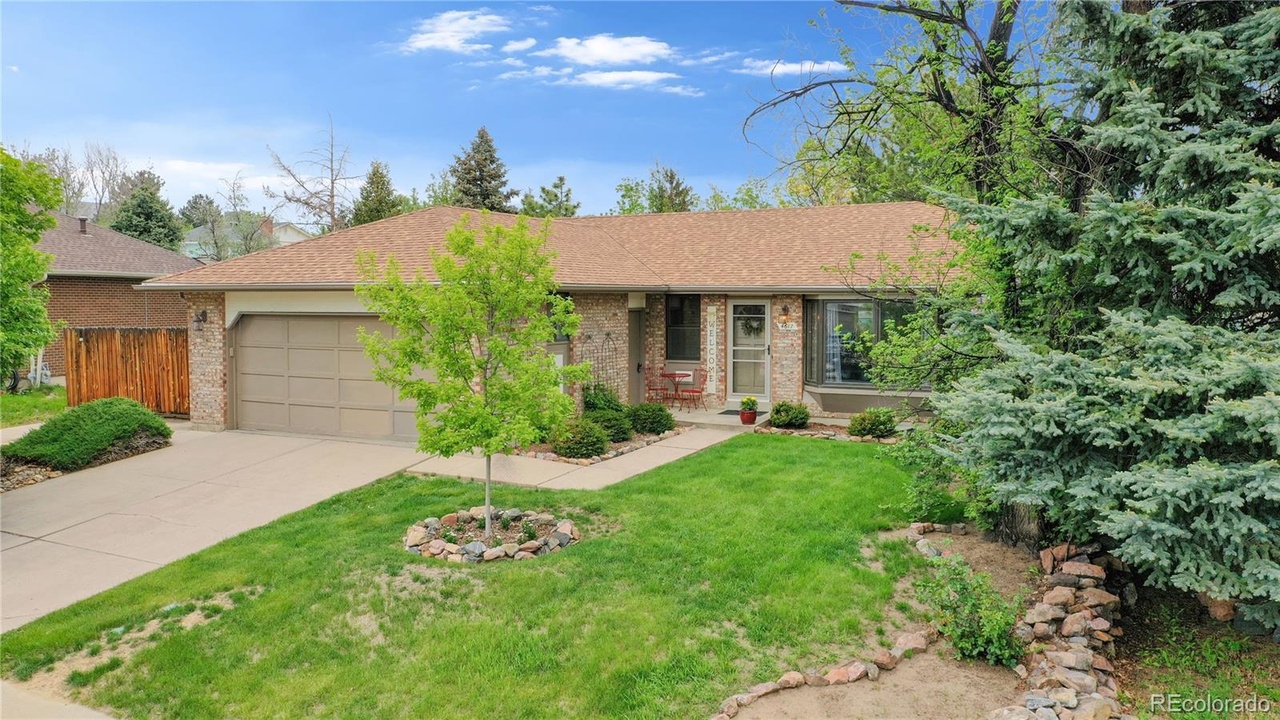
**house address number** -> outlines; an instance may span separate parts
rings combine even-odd
[[[789,322],[783,323],[781,322],[777,324],[778,329],[784,331],[795,331],[799,329],[798,324],[794,322]]]

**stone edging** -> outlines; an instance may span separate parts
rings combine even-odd
[[[711,720],[728,720],[735,717],[742,707],[746,707],[762,697],[789,689],[807,686],[818,687],[849,684],[864,679],[877,680],[881,672],[892,670],[911,653],[922,651],[939,639],[938,633],[931,625],[922,631],[900,635],[892,649],[880,648],[870,662],[857,661],[835,666],[823,675],[807,674],[794,670],[786,672],[775,681],[757,684],[743,693],[732,696],[722,703],[718,714],[714,715]]]
[[[998,708],[986,720],[1136,720],[1135,716],[1122,714],[1111,658],[1115,655],[1114,638],[1123,635],[1121,606],[1132,607],[1136,601],[1136,586],[1125,578],[1129,570],[1122,561],[1102,551],[1098,544],[1078,547],[1066,544],[1040,551],[1040,562],[1046,575],[1033,606],[1024,613],[1014,632],[1029,645],[1029,653],[1015,671],[1028,688],[1022,697],[1022,704]],[[923,535],[954,527],[927,523],[912,523],[907,536],[921,554],[932,557],[942,554]],[[1116,595],[1106,589],[1109,568],[1114,571],[1113,584],[1123,582]]]
[[[777,428],[770,426],[760,425],[754,427],[753,432],[760,434],[772,434],[814,438],[850,442],[861,442],[877,444],[896,444],[900,441],[898,437],[877,438],[870,436],[853,436],[828,430],[816,430]]]
[[[441,518],[430,517],[409,527],[403,540],[407,552],[455,563],[477,563],[510,559],[524,560],[558,551],[582,539],[580,532],[571,520],[558,520],[549,514],[511,508],[507,509],[492,508],[491,517],[495,523],[504,517],[513,522],[530,522],[539,527],[555,527],[549,536],[520,543],[513,542],[489,546],[479,540],[460,546],[440,538],[445,528],[463,525],[484,517],[484,507],[477,506],[470,510],[447,514]]]
[[[612,449],[602,455],[579,459],[563,457],[553,452],[526,451],[517,455],[542,460],[547,460],[582,466],[590,466],[640,449],[687,432],[694,427],[686,425],[677,425],[675,429],[640,439],[634,439],[624,444],[616,450]]]

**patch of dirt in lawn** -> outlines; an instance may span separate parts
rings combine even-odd
[[[818,688],[802,687],[767,696],[740,710],[737,720],[861,720],[951,720],[986,717],[992,710],[1015,703],[1021,692],[1019,679],[1010,669],[956,659],[945,640],[901,662],[893,671],[883,671],[877,681],[863,679],[851,684]],[[957,535],[931,532],[930,541],[945,553],[961,555],[976,571],[988,573],[996,590],[1011,600],[1034,588],[1036,559],[1028,553],[975,534]],[[914,576],[908,575],[897,582],[893,598],[883,610],[884,620],[869,629],[855,658],[868,663],[876,647],[891,643],[900,634],[918,630],[923,626],[914,613],[923,609],[914,596]],[[879,534],[878,541],[905,540],[905,528]],[[862,556],[874,570],[878,564],[870,546],[864,546]],[[904,612],[898,605],[905,602],[912,610]]]
[[[155,644],[165,636],[177,632],[187,631],[217,619],[222,613],[235,607],[237,596],[255,597],[261,593],[261,588],[251,587],[238,590],[219,593],[207,599],[181,604],[175,603],[160,610],[158,616],[139,626],[123,626],[102,633],[96,641],[87,644],[84,649],[61,658],[34,674],[23,686],[36,694],[72,701],[76,700],[82,688],[91,686],[103,676],[121,666],[139,652]]]
[[[0,461],[0,493],[34,484],[63,475],[65,472],[36,463],[29,463],[5,458]],[[139,432],[132,437],[115,442],[85,467],[94,467],[166,447],[170,445],[170,440],[147,432]]]

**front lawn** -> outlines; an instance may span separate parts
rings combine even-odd
[[[66,407],[66,389],[61,386],[41,386],[19,394],[0,393],[0,427],[9,427],[42,422],[62,412]]]
[[[903,542],[879,546],[880,573],[859,552],[868,534],[903,521],[884,505],[902,502],[905,477],[875,446],[766,435],[745,435],[599,492],[540,491],[497,486],[495,503],[577,517],[584,540],[562,552],[526,561],[456,566],[407,554],[399,541],[409,523],[482,503],[482,486],[449,479],[396,476],[342,495],[211,548],[4,635],[0,666],[7,678],[29,677],[63,654],[108,639],[113,628],[142,626],[181,603],[247,589],[237,605],[190,630],[159,633],[121,666],[87,683],[79,699],[129,716],[200,717],[693,717],[709,715],[723,698],[793,667],[819,666],[846,657],[889,608],[895,581],[918,561]]]

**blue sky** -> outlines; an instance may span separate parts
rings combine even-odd
[[[827,31],[808,26],[824,7],[858,53],[879,54],[883,28],[875,18],[848,16],[830,2],[757,3],[217,3],[31,4],[6,2],[2,13],[0,132],[6,144],[38,149],[52,145],[79,151],[87,140],[111,143],[137,168],[150,166],[167,179],[166,193],[177,207],[195,192],[217,193],[220,179],[241,173],[260,203],[259,186],[274,182],[267,145],[289,160],[319,143],[331,112],[339,142],[347,146],[358,173],[374,158],[389,162],[397,189],[420,187],[485,125],[494,136],[514,187],[535,188],[564,173],[586,213],[604,212],[613,205],[620,178],[645,175],[656,160],[675,167],[705,195],[711,182],[730,190],[748,177],[769,175],[794,141],[788,118],[761,124],[748,144],[740,129],[745,116],[778,85],[791,86],[815,73],[838,72],[838,52]]]

